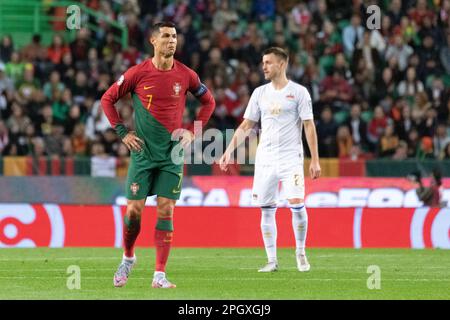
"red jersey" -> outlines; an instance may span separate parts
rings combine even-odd
[[[112,126],[122,139],[128,131],[125,127],[114,105],[119,99],[128,93],[131,93],[135,112],[136,134],[144,140],[150,154],[160,153],[165,155],[173,145],[170,141],[173,131],[183,127],[182,123],[187,93],[190,92],[199,99],[202,105],[195,121],[202,121],[202,126],[206,125],[215,107],[215,101],[205,85],[201,83],[197,74],[185,65],[176,60],[170,70],[160,70],[156,68],[150,58],[139,64],[130,68],[106,91],[101,100],[102,107]],[[193,123],[188,129],[193,130]]]

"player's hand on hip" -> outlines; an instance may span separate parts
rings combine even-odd
[[[130,151],[135,151],[139,152],[142,150],[142,146],[144,143],[144,141],[138,137],[137,137],[135,132],[134,131],[130,131],[122,140],[122,141],[127,147]]]
[[[182,147],[186,149],[193,141],[195,137],[194,135],[191,131],[186,129],[187,130],[183,130],[182,136],[180,142],[182,146]]]
[[[231,159],[231,155],[227,152],[225,152],[222,156],[219,161],[219,165],[221,170],[226,172],[227,170],[228,172],[228,164],[229,164]]]
[[[319,162],[320,161],[311,161],[309,169],[311,178],[314,179],[316,179],[320,177],[321,173],[321,168]]]

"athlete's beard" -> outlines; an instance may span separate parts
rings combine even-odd
[[[162,53],[163,57],[167,59],[168,58],[170,58],[174,56],[175,52],[174,50],[173,52],[170,50],[168,50]]]

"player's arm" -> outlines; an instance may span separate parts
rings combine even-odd
[[[111,125],[123,142],[128,148],[130,150],[140,151],[143,141],[136,136],[134,132],[129,132],[114,105],[126,94],[134,90],[136,83],[136,71],[137,67],[132,67],[124,74],[120,76],[119,80],[112,84],[108,90],[104,94],[101,99],[101,105],[103,110]]]
[[[244,142],[246,137],[250,134],[251,130],[255,126],[257,122],[249,119],[244,119],[240,126],[236,130],[227,148],[222,156],[219,161],[219,163],[221,170],[226,171],[228,170],[228,165],[231,160],[231,156],[235,149],[236,149]]]
[[[419,188],[416,189],[416,193],[420,201],[424,202],[424,204],[425,204],[429,203],[432,198],[433,194],[433,192],[432,188],[427,188],[420,185]]]
[[[231,160],[231,156],[235,149],[239,147],[245,140],[246,137],[251,133],[251,129],[253,129],[259,120],[261,115],[259,105],[258,103],[260,91],[259,92],[258,87],[252,94],[249,101],[245,112],[243,121],[236,130],[226,150],[220,159],[219,163],[221,170],[226,171],[228,170],[228,165]]]
[[[187,147],[197,136],[201,134],[202,130],[195,130],[195,129],[199,123],[201,128],[205,127],[211,116],[214,111],[215,105],[215,100],[213,96],[206,86],[200,82],[198,75],[194,71],[189,69],[189,90],[199,101],[201,105],[198,113],[193,123],[185,130],[181,128],[181,134],[182,138],[180,142],[183,147]],[[180,133],[177,129],[177,135],[180,135]]]
[[[237,129],[232,138],[225,152],[229,157],[234,151],[236,149],[244,142],[246,137],[250,134],[251,130],[255,126],[257,122],[248,119],[244,119]]]
[[[304,120],[303,122],[306,138],[310,152],[311,156],[310,172],[311,178],[315,179],[320,177],[321,171],[319,160],[318,149],[318,145],[316,129],[315,124],[313,119],[308,120]]]

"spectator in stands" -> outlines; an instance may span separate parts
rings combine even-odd
[[[98,142],[94,142],[91,147],[91,176],[95,176],[112,177],[116,176],[116,159],[113,157],[108,155],[105,151],[105,147],[102,143]]]
[[[227,71],[227,67],[225,63],[222,58],[221,50],[217,47],[212,47],[209,56],[209,61],[205,65],[204,78],[208,78],[213,79],[217,76],[223,79],[223,82],[225,86],[229,84],[228,74]]]
[[[423,39],[422,47],[418,47],[417,51],[420,61],[419,68],[418,73],[419,71],[419,76],[422,81],[426,81],[426,75],[433,74],[441,74],[441,67],[439,61],[439,49],[436,45],[435,41],[431,35],[426,35]]]
[[[415,157],[423,137],[431,138],[434,145],[433,155],[437,158],[437,137],[450,129],[450,90],[448,86],[450,70],[450,31],[449,27],[450,1],[433,2],[392,0],[382,11],[381,30],[363,31],[367,2],[343,0],[297,1],[278,1],[276,9],[274,0],[246,1],[225,0],[216,5],[211,1],[162,1],[159,5],[154,1],[115,1],[85,1],[90,8],[130,26],[129,32],[147,37],[148,27],[158,20],[171,20],[177,22],[181,59],[198,72],[216,96],[223,97],[224,117],[217,117],[207,125],[220,128],[239,123],[248,100],[248,94],[264,82],[260,69],[261,53],[271,42],[289,47],[291,66],[289,77],[307,87],[311,94],[319,132],[326,133],[334,126],[336,135],[338,124],[321,121],[322,109],[329,105],[339,121],[358,104],[357,116],[344,121],[354,142],[349,158],[369,158],[367,150],[375,151],[374,146],[365,147],[364,136],[372,129],[362,118],[371,123],[378,123],[376,107],[382,107],[386,118],[391,117],[399,139],[408,145],[408,157]],[[10,36],[1,35],[0,52],[0,118],[6,125],[13,116],[13,105],[18,103],[35,128],[35,135],[48,138],[56,125],[64,125],[63,154],[76,154],[76,149],[68,138],[85,122],[85,134],[90,144],[99,140],[110,126],[98,105],[98,100],[113,81],[117,80],[128,65],[138,64],[151,51],[133,36],[129,36],[129,47],[121,48],[120,37],[105,21],[92,21],[98,29],[91,35],[87,28],[77,31],[76,40],[68,46],[64,45],[63,37],[55,32],[50,47],[42,46],[40,36],[35,36],[29,45],[16,49],[19,54],[11,57],[15,49]],[[24,153],[26,134],[14,124],[12,130],[7,127],[9,143],[1,152],[6,155]],[[126,123],[132,124],[133,111],[126,97],[120,103],[119,110]],[[337,143],[329,148],[321,144],[327,156],[338,156]],[[195,114],[196,105],[188,98],[186,118]],[[33,149],[38,150],[47,148],[42,140],[33,138]],[[404,157],[404,145],[399,141],[398,158]],[[345,22],[352,20],[345,29]],[[57,27],[65,28],[64,22]]]
[[[47,51],[47,56],[50,61],[54,64],[56,65],[60,63],[61,63],[62,59],[65,54],[70,52],[70,50],[68,46],[64,43],[64,41],[63,37],[59,34],[55,34],[53,37],[52,42],[49,47]]]
[[[0,106],[0,110],[3,110],[1,114],[6,116],[8,112],[4,109],[6,109],[6,101],[11,101],[14,95],[15,86],[11,79],[5,74],[6,67],[4,63],[0,62],[0,96],[4,96],[4,100]]]
[[[4,121],[2,120],[0,120],[0,155],[2,155],[4,150],[8,146],[9,142],[9,134],[8,129]]]
[[[440,52],[440,61],[445,70],[446,74],[450,74],[450,31],[447,31],[445,45],[441,47]]]
[[[21,55],[24,61],[27,62],[33,63],[34,62],[38,59],[44,57],[46,57],[47,51],[47,50],[41,43],[42,38],[40,34],[35,34],[32,38],[32,42],[24,47],[23,47],[21,51]]]
[[[389,122],[389,118],[386,116],[384,111],[382,107],[378,105],[375,108],[374,112],[374,116],[368,125],[368,131],[367,136],[369,144],[370,151],[375,151],[376,146],[380,140],[383,133]]]
[[[105,147],[105,152],[109,155],[116,156],[118,152],[119,146],[121,142],[120,141],[114,130],[115,129],[109,128],[103,133],[103,143]]]
[[[114,33],[110,31],[106,34],[105,38],[105,42],[101,47],[101,51],[99,52],[103,60],[104,61],[109,64],[112,63],[113,60],[116,54],[120,52],[121,48],[120,44],[115,41],[114,37]]]
[[[360,59],[364,59],[365,65],[364,63],[365,68],[372,76],[372,83],[380,70],[381,69],[377,67],[381,65],[381,59],[377,50],[371,43],[371,31],[365,30],[362,37],[359,41],[353,53],[352,61],[352,65],[355,67]]]
[[[426,91],[427,91],[428,97],[431,102],[431,107],[432,107],[437,110],[439,110],[445,98],[445,86],[443,81],[441,77],[434,77],[432,81],[432,85],[428,87]]]
[[[336,136],[336,140],[338,149],[338,157],[341,158],[345,158],[350,157],[353,146],[353,140],[348,127],[344,125],[343,125],[338,128]]]
[[[52,131],[52,127],[54,123],[52,106],[48,103],[43,106],[43,107],[38,118],[37,119],[37,132],[39,136],[45,136],[50,135]]]
[[[409,17],[415,21],[416,25],[421,26],[425,17],[435,18],[434,17],[434,12],[428,9],[427,0],[417,0],[416,7],[412,8],[408,13]]]
[[[417,150],[416,157],[416,158],[420,160],[429,159],[434,159],[433,148],[433,142],[432,138],[428,136],[425,136],[421,138],[420,143]]]
[[[38,90],[40,86],[39,82],[34,76],[34,68],[32,64],[27,63],[25,67],[23,79],[19,80],[16,85],[17,92],[16,90],[15,98],[20,104],[24,105],[28,103],[32,98],[34,91]]]
[[[0,61],[4,63],[8,63],[10,61],[12,53],[14,50],[14,48],[12,40],[11,35],[4,35],[1,40],[0,47]]]
[[[12,112],[11,115],[8,119],[6,123],[10,131],[16,134],[23,134],[25,133],[25,129],[32,123],[29,117],[24,114],[24,112],[23,108],[19,103],[15,102],[14,101],[11,108]]]
[[[71,87],[70,90],[72,94],[73,100],[76,103],[80,104],[84,102],[86,96],[90,95],[92,93],[92,89],[89,87],[88,83],[88,79],[86,73],[83,71],[78,71],[75,77],[75,81]]]
[[[367,124],[361,117],[361,106],[357,103],[353,103],[350,112],[350,117],[345,123],[349,129],[354,143],[360,145],[363,150],[367,150],[368,146],[367,145]]]
[[[444,154],[446,146],[450,143],[450,132],[448,132],[446,124],[441,122],[437,124],[436,132],[433,138],[434,154],[436,158],[436,159],[440,159],[444,157]]]
[[[428,108],[425,112],[424,126],[422,135],[425,136],[432,137],[436,134],[435,133],[437,125],[437,114],[436,110],[432,108]]]
[[[66,146],[65,140],[69,139],[68,137],[64,136],[64,126],[60,124],[56,124],[52,125],[52,130],[50,135],[46,136],[45,136],[44,140],[46,147],[46,154],[50,156],[64,156],[66,151],[64,147]]]
[[[65,127],[64,133],[66,136],[70,136],[74,130],[74,129],[78,123],[83,123],[83,115],[81,114],[81,110],[79,105],[78,104],[74,104],[70,107],[67,118],[64,124],[64,129]]]
[[[392,156],[392,159],[395,160],[404,160],[408,158],[408,147],[407,143],[403,140],[400,140],[395,150],[395,152]]]
[[[384,157],[389,157],[393,155],[396,151],[396,150],[399,145],[399,139],[396,133],[395,132],[394,125],[390,122],[386,127],[380,139],[377,152],[379,157],[383,158]]]
[[[13,83],[17,83],[23,79],[24,72],[25,68],[25,63],[21,61],[19,52],[15,51],[14,50],[11,54],[10,60],[5,66],[5,71],[7,75],[13,82]]]
[[[399,96],[404,97],[411,101],[415,98],[415,95],[419,92],[425,91],[424,90],[424,86],[422,82],[416,78],[416,71],[413,67],[409,67],[407,70],[406,75],[406,79],[400,82],[397,89]]]
[[[36,158],[42,157],[47,155],[45,149],[45,143],[43,138],[41,137],[34,137],[32,141],[32,146],[33,152],[32,156],[33,156]]]
[[[72,148],[74,155],[80,156],[84,156],[88,154],[88,149],[89,141],[85,134],[85,125],[82,123],[77,123],[75,126],[71,135],[71,140]]]
[[[76,70],[73,64],[73,59],[72,54],[68,52],[63,55],[61,63],[55,66],[55,70],[61,75],[61,79],[65,85],[70,84],[72,83],[75,77]]]
[[[52,71],[49,78],[49,81],[45,83],[43,89],[45,97],[50,100],[55,98],[54,94],[55,95],[62,94],[65,88],[65,86],[63,82],[61,82],[60,75],[60,73],[56,71]]]
[[[408,104],[404,103],[401,107],[401,116],[400,120],[396,121],[395,122],[395,131],[396,131],[398,135],[400,140],[402,140],[406,141],[408,138],[408,134],[413,126],[413,124],[411,116],[411,108]]]
[[[440,158],[440,159],[445,160],[446,160],[450,161],[450,143],[447,143],[444,149],[443,153]]]
[[[321,94],[320,96],[320,100],[322,103],[329,104],[337,111],[342,110],[349,110],[350,106],[349,104],[351,101],[353,96],[353,92],[352,88],[348,82],[344,78],[342,74],[338,71],[334,70],[332,74],[324,78],[320,85],[321,89],[320,90]]]
[[[351,57],[352,56],[357,44],[363,37],[364,29],[361,25],[361,18],[358,14],[354,14],[351,18],[351,23],[343,29],[342,36],[343,43],[344,47],[344,51],[347,57]]]
[[[398,34],[394,36],[394,42],[387,48],[385,56],[386,60],[389,60],[393,58],[398,62],[398,67],[400,71],[404,71],[408,65],[408,58],[412,55],[414,51],[411,46],[404,43],[402,36]]]
[[[405,14],[405,13],[402,9],[402,0],[394,0],[392,1],[391,2],[387,14],[390,18],[391,22],[395,25],[399,25],[401,21],[401,19]]]
[[[336,135],[338,126],[334,119],[331,107],[325,106],[321,113],[320,118],[317,122],[317,133],[318,139],[319,153],[323,158],[335,157],[337,156],[336,141]]]
[[[90,47],[89,40],[90,33],[88,29],[82,28],[77,32],[76,38],[70,45],[71,54],[76,68],[79,69],[85,68],[85,66],[88,56],[88,52]]]

